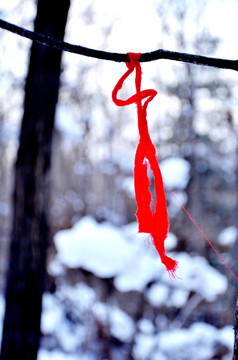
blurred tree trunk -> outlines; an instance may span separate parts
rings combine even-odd
[[[233,360],[238,360],[238,298],[237,296],[236,309],[235,315],[234,328],[234,347]]]
[[[234,345],[233,360],[238,360],[238,294],[236,290],[236,295],[235,293],[236,299],[235,317],[234,322]],[[236,203],[235,219],[237,222],[238,210],[238,162],[237,160],[236,173],[236,198],[237,202]],[[238,248],[237,239],[236,241],[231,249],[231,256],[233,260],[233,264],[236,264],[236,260],[238,255]],[[237,282],[232,279],[233,283],[233,288],[237,290]],[[238,161],[238,147],[236,150],[236,157]],[[233,132],[234,130],[234,125],[233,127]],[[232,119],[233,118],[229,119],[232,120]]]
[[[36,360],[40,335],[40,323],[42,303],[42,295],[44,290],[46,271],[46,254],[50,236],[48,216],[49,206],[49,176],[51,153],[51,148],[55,111],[58,97],[61,57],[61,52],[34,43],[32,44],[28,75],[26,80],[24,109],[19,146],[15,168],[15,185],[13,201],[14,209],[11,239],[9,267],[6,288],[6,307],[0,360]],[[35,31],[63,40],[70,0],[38,0],[37,15],[35,21]]]

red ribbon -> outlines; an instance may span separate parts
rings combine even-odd
[[[133,53],[128,53],[130,62],[126,64],[128,69],[125,74],[121,77],[112,92],[112,99],[117,106],[125,106],[136,102],[137,107],[139,136],[139,141],[136,152],[135,159],[134,176],[135,192],[135,196],[137,204],[137,210],[136,214],[139,225],[139,233],[149,233],[160,256],[161,262],[165,265],[170,275],[173,279],[179,263],[166,255],[164,243],[169,230],[169,224],[163,182],[159,166],[156,155],[156,150],[150,138],[146,116],[147,116],[147,107],[149,103],[157,94],[157,90],[149,89],[141,91],[142,70],[139,60],[141,54]],[[117,95],[127,77],[135,70],[135,78],[136,94],[125,100],[118,99]],[[150,183],[147,172],[148,163],[152,171],[154,179],[156,196],[153,211],[151,208],[152,195],[149,189]],[[144,100],[144,104],[142,106],[142,100]]]

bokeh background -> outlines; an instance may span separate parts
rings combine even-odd
[[[119,78],[126,69],[126,65],[63,53],[60,95],[57,107],[52,159],[51,194],[51,218],[52,240],[48,253],[48,271],[47,290],[43,298],[42,337],[38,360],[115,359],[158,360],[186,360],[231,359],[233,343],[233,329],[237,284],[209,245],[170,194],[166,192],[170,223],[170,233],[166,242],[169,253],[179,261],[178,279],[171,281],[156,252],[146,235],[138,234],[135,219],[136,205],[134,197],[133,169],[135,151],[138,139],[136,110],[134,106],[119,109],[112,103],[111,92]],[[156,148],[165,183],[189,211],[234,272],[238,274],[237,261],[238,169],[237,158],[238,106],[238,76],[235,71],[210,68],[162,60],[143,64],[143,88],[155,88],[159,93],[148,108],[149,129]],[[98,1],[72,0],[66,31],[65,41],[97,49],[115,52],[144,52],[161,49],[232,59],[236,59],[238,0],[196,0]],[[0,294],[0,334],[4,309],[4,291],[11,221],[11,198],[13,182],[13,167],[18,145],[18,137],[23,110],[24,88],[31,42],[0,29]],[[36,3],[31,0],[12,0],[0,5],[0,16],[5,20],[32,30],[36,11]],[[132,78],[125,87],[123,96],[131,95],[135,91]]]

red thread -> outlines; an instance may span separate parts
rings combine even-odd
[[[168,191],[178,203],[182,209],[193,223],[197,228],[202,235],[206,240],[223,263],[231,274],[235,279],[238,283],[238,279],[231,269],[220,254],[215,247],[208,238],[200,227],[196,221],[188,211],[181,203],[172,191],[165,185],[165,186]]]
[[[149,134],[146,116],[147,116],[147,107],[149,103],[157,94],[156,90],[150,89],[141,91],[142,72],[139,60],[141,54],[128,53],[131,62],[126,64],[128,68],[127,72],[121,77],[112,92],[112,98],[115,104],[119,106],[125,106],[136,102],[138,117],[139,141],[136,152],[134,172],[135,194],[137,205],[137,212],[136,214],[139,225],[139,232],[150,233],[154,244],[160,256],[162,262],[166,267],[170,276],[175,279],[175,272],[178,266],[177,261],[172,259],[167,256],[165,251],[164,242],[167,236],[169,228],[169,224],[162,177],[156,156],[156,151]],[[118,99],[117,94],[124,82],[135,69],[136,71],[135,81],[136,89],[136,94],[125,100]],[[187,210],[181,203],[170,189],[166,186],[169,192],[179,204],[183,210],[212,248],[234,278],[238,281],[238,279],[222,257]],[[147,172],[149,164],[154,177],[156,197],[153,212],[151,206],[152,197],[149,189],[150,183]],[[145,100],[143,106],[141,100]]]
[[[156,151],[149,134],[147,120],[147,107],[149,103],[157,94],[156,90],[150,89],[141,91],[142,72],[139,60],[141,54],[129,53],[130,62],[126,64],[128,69],[124,75],[119,80],[112,92],[112,99],[117,106],[125,106],[136,102],[137,107],[139,135],[139,142],[136,150],[134,172],[135,194],[137,205],[137,212],[136,214],[139,225],[139,232],[150,233],[154,244],[161,258],[161,262],[165,265],[170,276],[175,279],[175,272],[178,266],[177,261],[167,256],[165,249],[164,242],[167,236],[169,228],[169,224],[163,182],[156,155]],[[135,78],[136,94],[125,100],[118,99],[117,94],[124,82],[135,69]],[[154,178],[155,186],[155,192],[156,196],[153,210],[151,210],[151,205],[152,197],[149,189],[150,183],[147,172],[148,165],[150,166]],[[143,106],[141,100],[145,100]]]

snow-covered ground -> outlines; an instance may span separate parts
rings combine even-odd
[[[54,295],[46,293],[43,299],[43,310],[41,326],[42,333],[52,341],[51,348],[48,342],[48,348],[41,347],[39,351],[37,360],[76,360],[80,359],[89,360],[97,360],[97,355],[91,351],[83,351],[82,344],[86,344],[93,335],[89,333],[90,329],[87,322],[98,321],[104,325],[109,327],[111,335],[118,340],[126,343],[131,341],[133,336],[135,336],[135,343],[133,349],[133,353],[134,359],[143,360],[164,360],[173,359],[186,360],[190,359],[197,360],[204,360],[211,359],[215,353],[216,348],[224,346],[227,350],[226,355],[219,359],[228,360],[231,358],[233,343],[233,330],[232,326],[227,326],[222,329],[217,329],[211,325],[199,322],[195,323],[188,328],[176,328],[156,333],[154,325],[149,319],[141,319],[137,324],[137,330],[135,333],[136,325],[133,319],[123,311],[116,307],[101,303],[96,300],[96,295],[93,289],[84,284],[79,284],[74,287],[64,287]],[[65,314],[65,305],[67,302],[75,306],[74,310],[80,322],[74,324],[68,320]],[[4,308],[4,300],[0,296],[0,324],[2,324],[2,320]]]
[[[227,290],[227,281],[225,277],[212,267],[208,263],[204,258],[183,253],[172,253],[179,263],[178,279],[171,281],[165,269],[161,264],[158,255],[145,236],[137,233],[137,224],[133,223],[120,228],[115,227],[108,223],[99,224],[91,217],[84,217],[72,229],[60,231],[54,237],[57,253],[49,266],[49,271],[52,276],[60,277],[65,275],[67,269],[82,268],[93,273],[98,277],[105,278],[113,278],[115,288],[121,293],[134,290],[143,293],[149,303],[155,308],[172,307],[182,310],[184,314],[191,313],[201,301],[213,302]],[[57,360],[70,359],[74,360],[88,337],[88,331],[87,322],[98,322],[109,329],[110,334],[115,338],[124,343],[130,343],[134,337],[133,355],[135,359],[153,359],[164,360],[173,359],[186,360],[190,357],[194,360],[206,360],[212,358],[218,346],[228,348],[222,360],[228,360],[231,356],[233,344],[233,330],[231,325],[221,329],[217,329],[212,325],[200,322],[195,322],[188,328],[183,328],[179,320],[174,319],[174,324],[170,329],[158,330],[150,320],[144,318],[137,322],[124,311],[114,304],[100,302],[94,289],[83,283],[78,283],[74,287],[67,285],[60,286],[54,295],[44,294],[44,310],[42,318],[42,332],[55,337],[63,352],[55,351],[49,351],[43,348],[40,350],[38,360],[48,360],[50,357]],[[73,326],[65,318],[65,308],[66,303],[79,321],[78,325]],[[176,236],[170,232],[167,242],[167,251],[172,251],[177,244]],[[80,358],[95,359],[91,353],[84,355],[80,353]],[[221,233],[224,242],[226,237],[230,238],[230,231]],[[153,286],[147,287],[149,282],[153,282]]]
[[[163,282],[176,289],[184,289],[184,291],[195,291],[208,301],[214,301],[217,295],[225,292],[227,287],[227,282],[226,278],[208,264],[207,260],[199,256],[194,256],[184,253],[173,255],[179,262],[179,268],[177,272],[178,279],[172,283],[165,269],[161,264],[159,257],[146,235],[137,233],[137,224],[133,223],[120,229],[108,223],[103,223],[99,224],[91,217],[84,217],[70,229],[59,231],[55,236],[55,243],[57,251],[57,255],[49,266],[49,272],[54,276],[63,275],[67,268],[72,269],[82,268],[93,273],[97,276],[103,278],[114,278],[114,285],[118,290],[123,292],[136,290],[137,291],[143,291],[148,283],[152,281]],[[165,243],[168,243],[168,248],[172,251],[171,247],[176,246],[177,240],[174,234],[170,233]]]
[[[62,280],[68,270],[74,268],[81,268],[89,271],[102,278],[113,278],[115,288],[122,293],[133,290],[143,293],[149,304],[156,309],[177,308],[186,318],[202,301],[215,302],[218,296],[227,290],[227,280],[202,257],[173,252],[173,256],[179,261],[179,270],[178,275],[182,279],[171,280],[160,262],[159,258],[152,245],[141,234],[137,234],[137,224],[133,223],[120,228],[115,227],[108,223],[98,224],[92,217],[84,217],[71,229],[58,232],[54,238],[57,252],[55,257],[49,265],[49,273],[56,278],[57,288],[55,294],[45,293],[43,299],[43,310],[41,324],[41,329],[43,336],[41,347],[38,354],[38,360],[74,360],[78,359],[97,360],[97,353],[94,347],[96,327],[100,325],[106,328],[111,337],[123,344],[129,344],[133,341],[133,357],[137,360],[166,360],[173,359],[186,360],[191,358],[195,360],[206,360],[212,358],[219,347],[225,348],[224,356],[219,359],[227,360],[231,358],[233,343],[233,329],[231,325],[220,329],[203,322],[195,322],[187,328],[183,328],[181,320],[175,318],[169,328],[163,327],[158,331],[158,326],[148,318],[143,318],[136,322],[131,316],[119,307],[116,303],[102,302],[94,288],[82,282],[71,285]],[[177,244],[176,236],[171,233],[168,238],[167,251],[172,251]],[[0,336],[4,309],[4,299],[0,296]],[[226,245],[231,235],[231,231],[222,231],[221,237]],[[153,282],[151,287],[146,286],[149,282]],[[123,355],[119,355],[118,359],[123,359]]]

